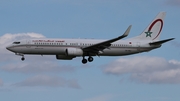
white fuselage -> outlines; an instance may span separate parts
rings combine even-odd
[[[66,51],[67,48],[82,48],[93,45],[97,43],[105,41],[106,40],[88,39],[33,39],[31,40],[27,40],[19,41],[19,43],[14,43],[7,47],[7,49],[15,53],[26,54],[32,54],[49,55],[66,55],[65,51]],[[137,42],[137,41],[120,40],[120,41],[113,42],[109,48],[102,50],[104,51],[99,51],[99,56],[120,56],[134,54],[136,53],[149,51],[155,48],[161,47],[159,45],[157,46],[151,46],[150,47],[149,42],[141,41]]]

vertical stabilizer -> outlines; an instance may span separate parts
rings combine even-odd
[[[159,37],[163,27],[164,19],[164,18],[166,14],[166,12],[160,12],[155,18],[148,26],[143,32],[141,32],[143,33],[138,36],[132,39],[145,40],[159,40]]]

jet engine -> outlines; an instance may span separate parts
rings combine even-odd
[[[73,60],[71,59],[75,58],[75,56],[71,56],[61,55],[56,55],[56,59],[63,60]]]
[[[82,56],[83,54],[83,50],[79,48],[67,48],[65,51],[67,56]]]

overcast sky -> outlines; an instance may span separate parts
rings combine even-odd
[[[121,101],[180,101],[180,40],[180,0],[109,0],[0,0],[0,7],[0,66],[0,100],[3,101]],[[56,60],[55,56],[35,56],[25,55],[26,60],[22,62],[20,57],[6,50],[5,47],[16,40],[36,38],[87,38],[108,39],[116,37],[124,33],[127,27],[132,24],[132,28],[130,34],[126,39],[139,35],[160,11],[165,11],[167,15],[165,17],[163,29],[161,35],[161,39],[172,38],[177,38],[174,40],[164,44],[161,48],[148,52],[129,56],[109,57],[95,57],[93,62],[84,65],[81,63],[82,57],[76,58],[70,61]]]

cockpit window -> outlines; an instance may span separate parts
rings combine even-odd
[[[13,42],[13,44],[20,44],[20,42]]]

